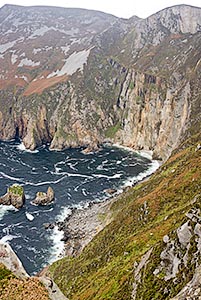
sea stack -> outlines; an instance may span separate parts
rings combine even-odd
[[[5,195],[0,198],[0,204],[7,205],[12,205],[16,208],[19,209],[23,206],[25,202],[25,198],[24,189],[23,187],[17,184],[15,184],[9,187],[8,186],[7,192]]]
[[[53,189],[50,187],[48,187],[47,192],[48,193],[42,192],[37,192],[35,199],[33,201],[34,204],[37,205],[47,205],[51,204],[54,200],[55,197]]]

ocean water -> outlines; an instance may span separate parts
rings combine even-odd
[[[43,223],[51,223],[64,220],[71,212],[73,207],[84,208],[92,201],[102,201],[107,198],[106,189],[113,188],[121,192],[122,188],[126,186],[132,185],[150,174],[158,167],[158,163],[131,151],[115,147],[105,147],[97,153],[84,154],[81,149],[71,149],[63,151],[49,151],[46,146],[40,148],[32,152],[26,151],[23,145],[18,141],[13,141],[9,142],[0,142],[0,195],[6,193],[7,187],[12,184],[16,183],[20,184],[24,187],[26,199],[26,203],[22,209],[18,210],[11,206],[6,206],[0,205],[0,240],[9,242],[21,260],[25,268],[29,274],[34,274],[40,270],[45,266],[59,258],[63,252],[64,244],[61,240],[64,234],[56,227],[52,230],[46,230]],[[34,206],[31,202],[38,191],[46,191],[49,185],[54,189],[56,198],[53,204],[46,206]]]

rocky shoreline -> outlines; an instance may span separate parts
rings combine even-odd
[[[74,209],[71,215],[66,218],[63,222],[59,222],[56,224],[60,230],[64,232],[63,240],[65,243],[64,256],[76,256],[81,253],[83,249],[93,238],[97,234],[108,224],[113,220],[111,215],[110,208],[111,204],[115,202],[118,196],[109,198],[102,202],[96,202],[90,203],[87,208],[79,209]]]
[[[130,186],[125,186],[120,194],[116,189],[107,189],[108,198],[103,201],[99,202],[93,202],[89,203],[88,207],[82,208],[76,208],[72,209],[72,213],[63,221],[55,224],[47,223],[44,224],[45,229],[49,229],[52,230],[56,225],[60,231],[63,231],[64,251],[60,255],[61,257],[68,256],[72,256],[74,257],[80,254],[84,248],[94,237],[98,233],[113,220],[112,213],[110,209],[111,205],[119,199],[126,192],[132,187]],[[152,172],[148,174],[137,182],[131,185],[134,186],[147,180],[157,170],[153,170]],[[162,164],[158,161],[158,167]],[[151,159],[151,154],[147,152],[147,156],[149,154]],[[132,149],[129,150],[132,151]]]

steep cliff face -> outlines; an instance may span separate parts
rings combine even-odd
[[[182,5],[166,9],[144,20],[135,17],[128,20],[123,20],[101,13],[75,9],[25,8],[13,6],[5,6],[0,11],[0,17],[2,21],[0,38],[2,42],[0,62],[1,75],[0,82],[1,89],[0,96],[0,139],[9,139],[19,135],[27,148],[33,149],[43,143],[50,143],[51,149],[62,149],[67,147],[86,146],[96,147],[99,143],[108,142],[118,143],[138,149],[153,150],[156,157],[166,159],[177,145],[180,138],[187,127],[192,103],[198,95],[194,90],[200,71],[201,12],[199,8]]]
[[[170,155],[172,150],[177,146],[178,140],[185,128],[189,113],[190,91],[190,86],[189,82],[178,82],[175,87],[174,84],[170,87],[167,81],[160,77],[132,71],[130,71],[127,77],[131,89],[126,89],[127,83],[123,89],[120,97],[119,106],[123,112],[122,121],[124,124],[118,133],[119,137],[119,142],[135,149],[144,149],[154,151],[155,156],[159,158],[166,158]]]

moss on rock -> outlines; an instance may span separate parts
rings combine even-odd
[[[17,196],[21,196],[21,198],[24,194],[24,190],[22,186],[17,184],[15,184],[9,187],[7,192],[11,194]]]

